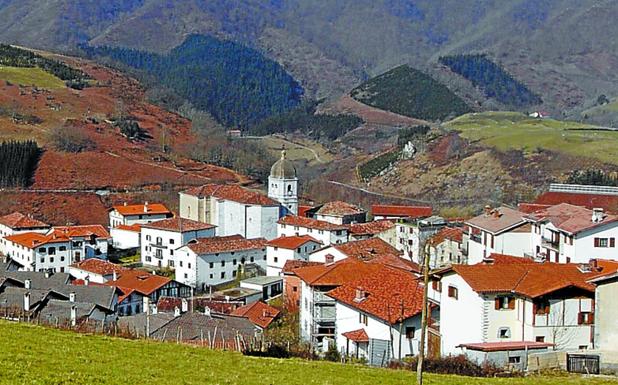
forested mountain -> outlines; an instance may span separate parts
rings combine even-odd
[[[232,127],[249,127],[268,117],[281,114],[299,105],[303,89],[278,63],[267,58],[258,51],[246,47],[239,43],[220,40],[210,36],[194,35],[187,38],[183,44],[175,48],[167,54],[159,54],[124,48],[80,46],[89,57],[106,57],[147,73],[191,102],[195,107],[207,111],[223,124]]]
[[[441,55],[484,53],[543,99],[546,108],[562,112],[588,105],[602,93],[612,97],[618,94],[618,25],[614,21],[618,8],[614,0],[485,0],[342,0],[322,1],[300,0],[147,0],[60,0],[43,2],[35,0],[0,0],[0,40],[40,48],[72,50],[81,42],[99,46],[119,46],[164,53],[179,45],[192,33],[208,34],[238,41],[260,50],[281,63],[311,92],[326,96],[347,91],[364,78],[374,76],[402,64],[409,64],[416,68],[436,62]]]

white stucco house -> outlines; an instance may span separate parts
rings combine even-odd
[[[95,258],[90,258],[70,265],[67,271],[72,278],[72,279],[84,281],[84,283],[90,282],[102,284],[111,281],[115,281],[121,273],[128,271],[129,269],[113,263]]]
[[[306,217],[287,215],[277,222],[277,237],[288,236],[302,236],[307,235],[314,238],[325,245],[335,244],[347,242],[348,238],[348,226],[336,224]]]
[[[447,225],[446,219],[438,216],[431,216],[424,218],[406,218],[397,220],[395,229],[396,235],[395,242],[393,246],[402,252],[404,257],[413,262],[420,263],[421,249],[422,245],[441,229]]]
[[[0,217],[0,253],[6,255],[6,245],[7,241],[3,238],[5,237],[18,234],[30,232],[46,234],[50,230],[51,226],[22,213],[18,212],[15,212],[10,214]]]
[[[120,225],[129,226],[149,223],[173,217],[173,213],[164,205],[159,203],[152,203],[146,202],[143,204],[134,204],[130,205],[125,202],[123,205],[116,205],[112,207],[109,212],[109,217],[110,229],[117,227]]]
[[[482,214],[466,221],[467,231],[464,236],[468,246],[468,264],[475,264],[483,261],[483,259],[493,253],[505,254],[523,257],[530,254],[531,250],[530,232],[531,228],[530,224],[523,219],[526,214],[512,208],[504,206],[493,209],[487,206]]]
[[[280,216],[280,203],[260,193],[249,190],[237,185],[229,185],[210,184],[199,187],[195,187],[179,193],[180,205],[180,216],[185,219],[212,224],[216,226],[216,236],[241,235],[247,239],[260,238],[273,239],[277,237],[277,228],[276,223]]]
[[[215,226],[210,224],[182,218],[170,218],[164,220],[150,223],[141,226],[141,262],[145,265],[161,268],[163,267],[176,268],[176,250],[191,241],[200,238],[215,237]]]
[[[588,281],[596,286],[595,295],[595,310],[594,314],[595,320],[594,339],[595,337],[595,348],[600,351],[608,352],[612,352],[615,357],[618,353],[618,306],[616,306],[616,298],[618,298],[618,266],[618,262],[611,261],[612,266],[607,266],[605,270],[614,273],[603,274]],[[608,263],[604,261],[597,261],[602,265]]]
[[[446,266],[452,264],[468,264],[467,251],[467,244],[464,240],[464,230],[460,227],[444,227],[437,233],[431,237],[431,241],[429,243],[430,267],[433,269]]]
[[[337,262],[344,259],[351,258],[362,260],[370,260],[385,255],[393,255],[398,256],[402,253],[380,238],[370,238],[361,240],[348,242],[340,244],[333,244],[324,247],[314,252],[309,255],[309,261],[313,262],[328,263]]]
[[[594,313],[595,309],[594,288],[587,280],[596,274],[573,264],[539,263],[513,256],[491,255],[491,262],[472,265],[454,265],[438,274],[429,290],[430,299],[440,306],[439,326],[441,355],[466,353],[469,345],[490,344],[499,350],[501,344],[529,342],[531,347],[535,344],[550,344],[555,350],[573,350],[593,348]]]
[[[613,259],[618,260],[618,248],[616,248],[616,240],[618,236],[618,216],[606,214],[602,209],[596,209],[590,210],[586,208],[563,203],[539,210],[525,216],[525,220],[531,224],[531,250],[534,257],[540,259],[560,263],[588,263],[590,259]]]
[[[396,227],[395,222],[388,220],[380,220],[376,221],[351,224],[349,227],[349,239],[350,241],[367,239],[375,237],[379,238],[392,245],[395,246],[397,239]]]
[[[358,223],[365,223],[367,216],[367,214],[365,210],[349,203],[341,201],[332,201],[315,207],[306,211],[306,215],[315,219],[339,225]]]
[[[141,242],[141,225],[137,224],[131,225],[121,225],[123,224],[110,228],[110,234],[112,238],[112,246],[116,249],[123,250],[127,250],[131,249],[140,248]]]
[[[265,238],[247,239],[240,236],[200,238],[191,241],[176,251],[177,262],[175,266],[176,272],[176,279],[180,282],[203,291],[208,287],[219,285],[237,279],[237,274],[243,271],[247,264],[254,264],[262,271],[266,272],[266,242]]]
[[[285,263],[290,260],[308,261],[311,253],[322,247],[322,243],[309,235],[304,235],[300,236],[283,236],[270,241],[266,244],[267,248],[267,261],[266,274],[269,276],[279,276]]]

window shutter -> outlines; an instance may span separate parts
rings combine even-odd
[[[501,298],[497,297],[495,299],[495,310],[499,310],[500,308],[500,299]]]
[[[594,247],[599,247],[599,238],[594,238]]]
[[[579,312],[581,313],[578,313],[578,325],[582,325],[583,323],[583,313]]]
[[[507,300],[509,301],[508,305],[509,309],[513,310],[514,308],[515,310],[515,298],[513,297],[511,297]]]
[[[610,238],[610,247],[613,248],[615,247],[615,238],[611,237],[613,238]]]
[[[435,291],[437,291],[437,281],[432,281],[432,289]]]

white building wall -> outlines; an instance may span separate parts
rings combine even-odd
[[[145,224],[165,219],[168,217],[164,214],[150,214],[146,213],[134,215],[128,215],[126,216],[121,214],[116,210],[112,210],[109,214],[110,228],[118,227],[116,226],[120,225],[124,225]]]
[[[349,257],[337,249],[333,246],[325,247],[314,252],[309,255],[309,261],[314,262],[326,263],[326,255],[333,255],[333,263]]]
[[[13,235],[31,232],[42,234],[46,234],[49,230],[49,228],[37,229],[19,230],[15,230],[5,225],[0,224],[0,254],[7,255],[7,241],[3,238],[5,237]]]
[[[286,236],[300,236],[307,235],[311,236],[322,243],[325,246],[344,243],[348,241],[348,230],[342,230],[332,231],[324,230],[320,230],[298,226],[281,224],[277,224],[277,237]]]
[[[75,279],[84,280],[88,279],[90,282],[103,284],[108,281],[103,275],[84,270],[71,266],[68,269],[68,273]]]
[[[595,331],[596,348],[605,351],[609,351],[618,352],[618,306],[616,306],[616,300],[618,297],[618,279],[599,284],[596,289]]]
[[[299,308],[300,330],[300,336],[302,341],[311,342],[312,329],[314,324],[313,315],[313,302],[314,292],[312,287],[308,285],[303,281],[301,281],[301,299]]]
[[[111,228],[110,233],[112,239],[112,243],[113,247],[117,249],[124,250],[140,247],[140,233],[138,232],[120,229],[118,228]]]
[[[177,249],[194,239],[213,237],[215,232],[214,228],[195,231],[189,231],[181,233],[175,231],[147,228],[143,227],[141,233],[141,260],[143,264],[156,267],[168,267],[175,268],[175,253]],[[160,245],[157,244],[160,238]],[[156,250],[160,250],[159,254]]]

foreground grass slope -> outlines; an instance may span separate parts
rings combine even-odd
[[[594,126],[576,122],[560,121],[552,119],[542,119],[530,118],[524,114],[513,112],[483,112],[463,115],[445,124],[446,127],[460,132],[463,137],[473,141],[478,141],[484,144],[502,150],[516,149],[531,152],[542,149],[565,153],[571,155],[592,158],[612,164],[618,164],[618,132],[593,130]]]
[[[411,384],[416,380],[413,372],[395,371],[312,361],[270,359],[247,357],[237,353],[221,352],[174,344],[126,340],[85,335],[33,326],[2,321],[0,325],[0,384],[26,383],[31,384],[136,384],[140,383],[155,384],[304,384]],[[579,377],[516,379],[481,379],[451,376],[427,375],[427,384],[532,384],[539,385],[584,383],[597,385],[615,383],[605,379],[583,379]]]

